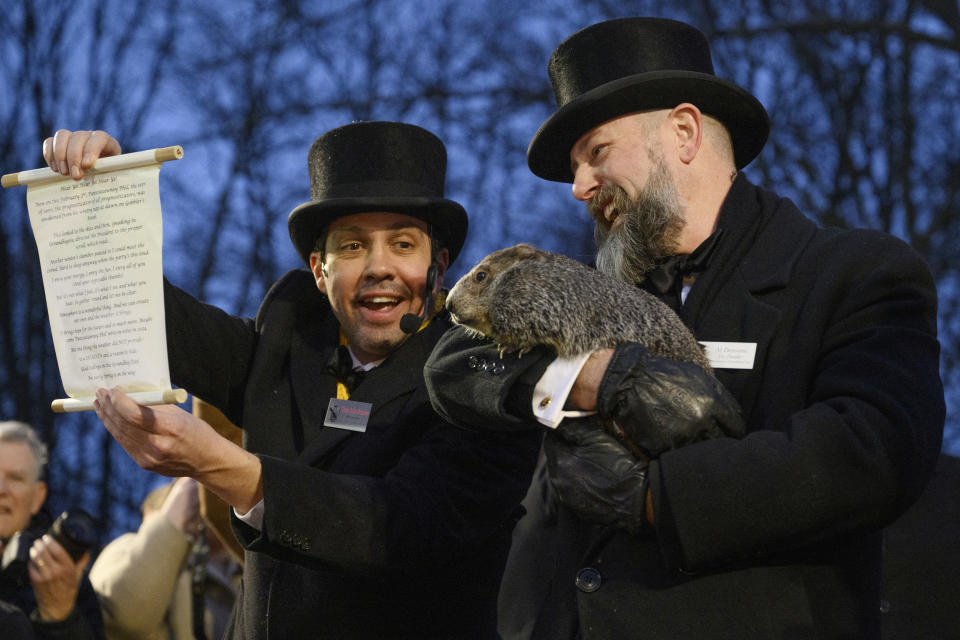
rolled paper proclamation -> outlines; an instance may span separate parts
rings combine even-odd
[[[62,383],[68,398],[52,402],[54,412],[92,410],[94,397],[98,388],[119,388],[142,405],[186,402],[186,391],[172,389],[167,358],[162,271],[162,222],[159,191],[159,174],[162,162],[183,157],[182,147],[175,146],[101,158],[79,181],[44,168],[3,175],[3,186],[26,185],[28,210],[38,250],[51,332]]]

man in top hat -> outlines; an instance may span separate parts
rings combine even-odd
[[[767,114],[753,95],[714,75],[707,39],[698,30],[676,21],[639,18],[608,21],[586,28],[559,44],[548,65],[559,108],[536,133],[527,152],[530,168],[544,179],[567,182],[595,221],[599,269],[654,292],[674,308],[708,349],[716,376],[740,404],[747,431],[744,438],[718,437],[667,450],[648,463],[633,459],[617,441],[582,421],[541,414],[541,407],[593,410],[639,438],[654,437],[665,428],[684,428],[713,413],[722,391],[704,394],[703,374],[673,366],[632,343],[569,363],[527,356],[506,366],[528,370],[465,399],[478,374],[463,365],[464,359],[494,352],[454,330],[438,344],[425,372],[435,406],[456,423],[517,429],[537,418],[558,428],[544,440],[549,483],[533,487],[526,500],[535,524],[519,523],[517,533],[557,540],[558,552],[546,572],[512,553],[503,582],[514,604],[500,616],[505,638],[880,638],[880,531],[912,502],[926,483],[939,451],[944,417],[943,389],[939,378],[935,288],[924,260],[901,241],[878,232],[819,228],[787,200],[750,183],[741,170],[760,152],[769,132]],[[553,392],[566,380],[574,382],[570,396]]]
[[[444,197],[445,149],[438,137],[414,125],[365,121],[330,130],[315,141],[308,156],[312,199],[289,215],[290,238],[309,269],[289,272],[270,288],[254,321],[236,318],[201,303],[170,284],[165,285],[168,348],[173,381],[218,408],[244,431],[244,449],[217,435],[207,423],[175,407],[140,408],[118,390],[98,392],[97,412],[113,435],[141,466],[166,475],[192,476],[234,507],[234,530],[246,549],[243,579],[228,638],[493,638],[496,597],[513,527],[539,450],[540,434],[464,430],[446,423],[431,410],[421,370],[433,344],[451,324],[434,302],[445,271],[465,242],[467,215],[460,205]],[[44,142],[46,160],[61,173],[79,176],[99,155],[119,153],[119,144],[106,133],[62,132]]]

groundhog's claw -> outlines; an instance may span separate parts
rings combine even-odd
[[[522,357],[522,355],[530,350],[529,348],[522,348],[516,345],[497,343],[497,346],[499,357],[503,359],[504,354],[513,353],[517,353],[517,357]]]

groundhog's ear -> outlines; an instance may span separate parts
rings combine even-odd
[[[509,257],[515,260],[525,260],[537,257],[540,252],[539,250],[528,244],[522,243],[514,246],[507,250]]]

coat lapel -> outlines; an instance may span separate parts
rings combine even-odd
[[[380,365],[368,372],[362,383],[355,389],[352,399],[373,404],[372,421],[377,416],[377,412],[390,400],[415,388],[422,383],[423,367],[430,350],[424,340],[429,333],[429,329],[413,335],[409,338]]]
[[[780,309],[764,300],[764,295],[788,286],[797,259],[814,232],[814,225],[804,217],[777,216],[776,201],[749,183],[741,172],[736,179],[721,209],[718,227],[725,229],[723,241],[719,244],[710,268],[697,280],[682,310],[682,317],[694,332],[698,340],[722,342],[752,342],[758,344],[752,370],[717,370],[717,376],[739,400],[745,414],[750,414],[760,389],[754,382],[764,368],[769,345],[781,322]],[[781,232],[785,223],[791,227],[779,236],[793,239],[788,245],[776,240],[767,232],[774,217]]]
[[[291,363],[291,382],[302,429],[303,447],[310,449],[318,446],[318,441],[328,441],[327,431],[344,431],[324,428],[323,423],[330,397],[336,397],[336,380],[327,372],[326,365],[338,343],[339,335],[339,324],[327,305],[325,317],[321,323],[305,321],[298,324],[291,339],[290,359]]]

